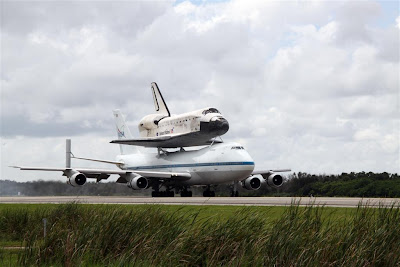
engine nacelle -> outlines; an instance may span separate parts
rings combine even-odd
[[[67,183],[68,184],[75,187],[77,186],[81,186],[85,184],[87,179],[86,177],[83,173],[77,172],[78,173],[74,173],[71,177],[68,178]]]
[[[283,177],[280,175],[276,173],[272,173],[274,174],[269,175],[266,179],[268,185],[275,188],[280,187],[283,183]]]
[[[150,186],[149,185],[148,179],[142,176],[137,176],[133,178],[127,183],[127,185],[128,187],[134,190],[139,190],[146,189]]]
[[[242,181],[242,187],[248,190],[258,190],[260,188],[263,181],[262,182],[261,178],[254,176],[252,176]]]

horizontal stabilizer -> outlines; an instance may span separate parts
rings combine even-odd
[[[10,166],[8,167],[17,168],[21,170],[32,170],[49,171],[64,171],[68,169],[69,168],[60,168],[44,167],[36,167],[20,166]]]

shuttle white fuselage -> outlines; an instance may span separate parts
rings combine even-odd
[[[180,135],[192,133],[196,133],[204,135],[206,141],[210,140],[211,138],[225,134],[229,130],[229,125],[225,118],[221,115],[217,109],[213,108],[206,108],[203,109],[169,117],[161,116],[158,114],[151,114],[144,117],[140,122],[138,126],[140,135],[142,137],[156,137]]]

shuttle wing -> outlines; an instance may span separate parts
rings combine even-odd
[[[139,146],[148,147],[177,148],[178,147],[201,146],[208,145],[213,142],[208,136],[201,136],[196,133],[188,133],[184,134],[180,134],[169,136],[152,137],[136,138],[130,139],[112,140],[110,143]],[[215,140],[214,143],[221,143],[221,141]]]

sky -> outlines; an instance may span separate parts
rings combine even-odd
[[[137,124],[144,115],[155,113],[150,87],[151,82],[157,82],[172,114],[177,114],[210,106],[218,108],[230,123],[230,131],[221,138],[226,142],[240,142],[255,160],[257,170],[291,168],[293,172],[305,172],[317,174],[333,174],[364,171],[400,173],[400,76],[399,72],[400,18],[398,1],[258,1],[235,0],[227,1],[1,1],[1,180],[25,181],[62,179],[60,173],[26,172],[7,167],[13,165],[63,167],[65,163],[65,138],[72,138],[72,151],[75,156],[114,160],[120,148],[109,142],[117,137],[111,110],[118,108],[125,114],[132,133],[138,137]],[[73,160],[72,166],[115,168],[107,165]]]

